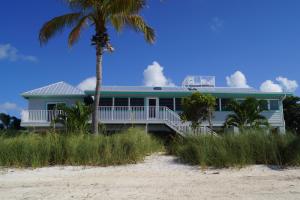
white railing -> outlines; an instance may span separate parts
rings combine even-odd
[[[192,130],[189,122],[183,122],[178,114],[167,107],[144,106],[140,107],[131,107],[125,106],[127,107],[98,107],[98,116],[101,122],[106,123],[112,123],[112,122],[116,123],[120,122],[127,123],[143,122],[144,123],[150,122],[155,122],[167,124],[171,128],[181,134],[196,133],[196,134],[209,133],[213,134],[213,131],[207,127],[201,127],[192,132]]]
[[[112,107],[108,106],[110,107],[100,107],[99,106],[97,115],[102,122],[117,121],[163,121],[170,118],[170,115],[166,107],[144,106],[131,107],[129,106],[118,106]]]
[[[111,107],[107,107],[98,107],[97,113],[99,120],[103,123],[158,123],[164,123],[177,132],[181,134],[187,134],[193,132],[189,122],[183,122],[178,114],[167,107],[143,106],[139,106],[135,107],[127,106],[117,107],[119,106]],[[49,123],[55,119],[59,114],[62,114],[62,111],[58,110],[24,110],[23,113],[22,122],[45,122]],[[207,127],[201,127],[195,131],[196,134],[205,133],[210,133],[214,132]]]
[[[59,114],[62,114],[62,111],[60,110],[23,110],[22,113],[22,122],[50,122],[56,119]]]

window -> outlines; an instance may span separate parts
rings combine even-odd
[[[262,102],[260,106],[261,106],[261,108],[265,111],[269,110],[268,106],[268,102],[269,101],[265,100],[260,101]]]
[[[174,105],[173,98],[160,98],[159,101],[159,106],[166,107],[167,107],[172,110],[174,109]]]
[[[99,105],[102,106],[110,106],[108,107],[112,106],[112,98],[100,98],[100,99]]]
[[[65,105],[65,103],[51,103],[47,104],[47,110],[57,110],[58,106],[61,105]]]
[[[175,107],[176,111],[182,111],[182,99],[180,98],[176,98],[175,101]]]
[[[128,98],[115,98],[115,106],[128,106]]]
[[[279,110],[279,101],[277,100],[270,100],[270,110]]]
[[[232,99],[221,99],[221,105],[222,111],[231,111],[230,106],[229,108],[229,104],[231,100]]]
[[[140,106],[144,106],[144,98],[131,98],[130,101],[130,106],[135,106],[136,107]]]
[[[220,111],[220,101],[219,100],[221,99],[217,98],[216,97],[215,110],[216,111]]]

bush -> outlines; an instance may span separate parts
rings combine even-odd
[[[209,166],[219,167],[242,166],[250,164],[282,165],[286,165],[300,166],[300,138],[292,134],[278,135],[267,134],[261,131],[253,131],[250,130],[245,133],[236,135],[232,134],[225,134],[219,137],[208,135],[192,136],[179,140],[175,140],[172,145],[168,149],[170,153],[176,155],[182,162],[194,165]]]
[[[101,135],[97,136],[85,134],[85,135],[68,135],[53,133],[48,133],[44,135],[34,134],[23,134],[12,137],[0,136],[0,166],[27,167],[39,167],[53,165],[93,165],[102,166],[135,163],[141,160],[146,156],[154,152],[163,150],[162,144],[143,131],[138,129],[130,129],[121,133],[110,136]]]

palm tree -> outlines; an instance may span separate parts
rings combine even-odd
[[[243,130],[246,126],[250,127],[269,126],[268,121],[264,116],[260,114],[263,110],[264,106],[263,105],[267,102],[263,100],[258,100],[252,97],[249,97],[242,101],[232,100],[231,100],[229,104],[230,111],[231,109],[233,113],[234,114],[229,114],[226,119],[225,124],[224,122],[225,127],[233,126],[238,127]]]
[[[153,43],[155,40],[155,35],[154,31],[144,20],[140,15],[141,10],[146,6],[146,0],[65,0],[72,12],[61,16],[56,17],[45,23],[41,29],[39,35],[40,44],[46,44],[50,38],[51,38],[56,34],[61,32],[66,28],[72,28],[68,38],[68,43],[70,47],[78,40],[83,29],[87,26],[93,27],[95,34],[91,37],[92,45],[95,45],[96,55],[96,84],[92,120],[92,129],[93,133],[98,134],[98,124],[97,109],[100,99],[100,91],[102,80],[102,58],[104,51],[112,52],[113,48],[110,42],[107,26],[112,25],[117,32],[120,32],[124,27],[128,27],[138,32],[143,32],[146,42]]]
[[[181,117],[183,121],[189,121],[191,122],[191,126],[194,132],[195,133],[196,133],[196,129],[200,126],[202,122],[207,120],[209,124],[211,131],[212,129],[212,123],[213,113],[216,101],[214,96],[209,95],[205,95],[200,93],[200,92],[196,92],[189,96],[183,98],[182,103],[183,113],[182,111]]]
[[[76,102],[75,106],[69,107],[63,104],[59,105],[57,109],[62,111],[62,114],[59,114],[54,121],[54,123],[59,123],[63,125],[66,129],[67,134],[68,133],[75,133],[73,132],[81,133],[85,133],[88,129],[88,121],[90,118],[91,111],[91,107],[84,104],[85,103],[80,102]]]

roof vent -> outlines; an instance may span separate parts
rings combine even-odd
[[[186,88],[190,88],[207,87],[215,87],[215,76],[187,76],[182,83],[182,86]]]
[[[162,90],[162,87],[155,87],[152,89],[157,90]]]

